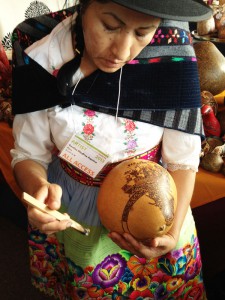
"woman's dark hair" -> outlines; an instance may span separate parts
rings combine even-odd
[[[72,34],[73,44],[75,56],[73,59],[63,65],[60,69],[57,76],[57,81],[59,92],[64,96],[68,96],[71,94],[72,78],[75,73],[79,67],[81,62],[81,59],[83,55],[84,45],[84,41],[82,25],[82,16],[85,12],[90,3],[94,1],[102,3],[106,3],[110,1],[108,0],[80,0],[78,5],[74,7],[76,8],[75,9],[78,14],[75,23],[72,28]]]

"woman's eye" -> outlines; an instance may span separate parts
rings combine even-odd
[[[146,33],[136,32],[136,36],[139,37],[140,37],[144,38],[147,34]]]
[[[112,26],[109,25],[104,23],[104,28],[105,26],[106,30],[110,31],[114,31],[118,29],[118,27]]]

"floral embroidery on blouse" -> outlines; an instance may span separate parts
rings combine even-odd
[[[126,145],[126,150],[125,150],[128,155],[129,156],[134,155],[138,146],[137,141],[136,135],[135,134],[135,130],[139,128],[136,126],[136,122],[132,120],[126,119],[125,118],[123,124],[125,127],[124,134],[126,134],[125,140],[124,144]]]
[[[94,123],[94,118],[97,117],[98,117],[95,111],[88,109],[84,109],[84,117],[86,118],[85,122],[82,122],[83,128],[82,134],[84,139],[87,141],[88,141],[92,140],[95,135],[94,130],[95,130]]]
[[[53,65],[52,67],[52,71],[53,69],[52,75],[55,77],[57,77],[59,70],[60,69],[56,69]]]

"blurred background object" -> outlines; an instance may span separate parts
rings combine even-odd
[[[213,43],[209,41],[203,41],[194,44],[194,47],[197,59],[199,73],[200,79],[200,85],[201,91],[208,91],[215,95],[221,93],[225,88],[225,58],[223,55]]]

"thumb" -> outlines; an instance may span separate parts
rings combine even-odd
[[[151,245],[153,247],[159,247],[164,245],[164,238],[162,237],[157,237],[153,239],[152,238]]]
[[[48,196],[46,200],[46,204],[50,209],[57,210],[60,208],[61,204],[62,190],[60,186],[56,184],[50,184],[48,188]]]

